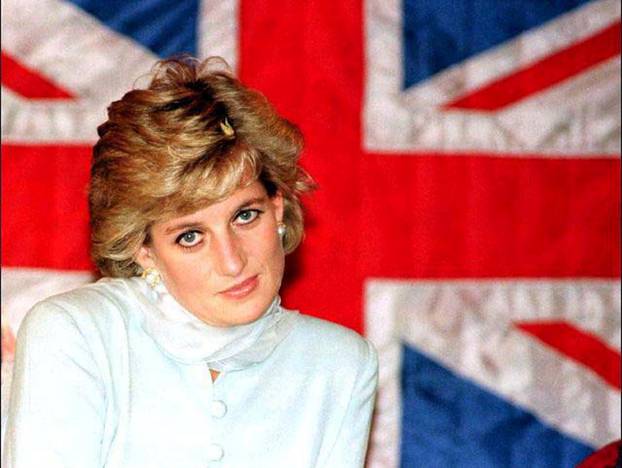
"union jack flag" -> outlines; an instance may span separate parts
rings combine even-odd
[[[279,2],[272,0],[146,0],[139,2],[88,0],[7,0],[2,2],[2,225],[3,405],[7,401],[13,336],[29,306],[43,297],[94,279],[88,255],[88,222],[85,193],[96,126],[105,120],[105,107],[142,79],[157,59],[180,52],[223,56],[246,83],[264,92],[284,116],[300,124],[308,144],[302,162],[319,183],[320,191],[306,200],[308,233],[301,248],[289,258],[283,297],[285,305],[343,324],[366,334],[379,348],[380,385],[368,459],[369,467],[573,467],[595,449],[620,438],[620,3],[612,0],[457,0],[453,2],[394,0]]]

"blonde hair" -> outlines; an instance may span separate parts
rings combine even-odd
[[[201,62],[191,57],[183,56],[158,62],[154,68],[152,81],[146,89],[132,90],[108,107],[108,121],[98,127],[99,140],[94,147],[89,196],[91,231],[91,256],[104,276],[127,277],[140,274],[142,268],[133,260],[140,246],[149,241],[149,229],[154,222],[195,211],[211,203],[224,199],[235,190],[259,179],[270,197],[280,192],[284,199],[284,223],[287,227],[284,243],[285,253],[293,251],[300,243],[303,233],[303,217],[298,195],[313,188],[313,181],[297,163],[303,146],[302,135],[296,126],[279,116],[263,95],[242,85],[231,73],[222,58],[211,58]]]

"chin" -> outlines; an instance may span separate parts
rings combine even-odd
[[[245,323],[249,323],[253,322],[257,320],[265,313],[272,302],[274,300],[275,294],[271,294],[273,295],[257,298],[254,300],[250,300],[248,304],[239,304],[243,310],[240,310],[240,314],[239,318],[241,322]]]
[[[232,326],[249,324],[259,319],[269,307],[277,294],[276,292],[266,292],[256,291],[255,294],[251,294],[244,298],[238,298],[234,299],[226,298],[222,305],[222,309],[226,314],[219,319],[219,326]]]

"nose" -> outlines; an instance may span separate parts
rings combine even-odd
[[[213,256],[213,263],[216,270],[220,275],[234,277],[239,275],[243,270],[246,264],[247,260],[245,253],[240,240],[235,233],[228,230],[219,235],[213,235],[211,242],[212,246],[211,253]]]

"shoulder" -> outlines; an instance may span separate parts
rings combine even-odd
[[[277,360],[286,366],[287,385],[304,391],[297,391],[298,398],[302,398],[306,395],[313,399],[313,404],[318,405],[321,400],[335,409],[334,414],[343,416],[346,409],[352,405],[358,407],[365,402],[371,401],[376,390],[378,379],[378,360],[376,350],[369,341],[352,330],[337,324],[305,315],[299,315],[295,326],[280,351]]]
[[[353,330],[338,324],[308,315],[300,314],[295,331],[304,336],[306,340],[314,343],[317,345],[321,344],[325,348],[330,351],[340,350],[344,352],[353,353],[364,353],[367,347],[367,340]]]
[[[38,303],[27,313],[19,328],[18,334],[25,335],[40,334],[44,335],[49,339],[54,339],[54,332],[62,333],[72,329],[85,332],[90,328],[96,328],[103,322],[121,320],[130,308],[128,302],[131,298],[122,279],[107,279],[82,286],[76,289],[49,297]]]
[[[34,308],[39,308],[49,306],[61,308],[70,311],[77,309],[83,311],[98,310],[116,306],[118,307],[130,297],[128,287],[129,280],[121,278],[103,278],[96,282],[87,284],[69,291],[49,297],[37,304]]]
[[[308,363],[317,362],[326,367],[338,370],[353,369],[360,371],[366,367],[372,370],[377,369],[377,353],[371,342],[349,328],[324,320],[307,315],[299,314],[297,326],[293,329],[291,339],[296,342],[297,349]]]

